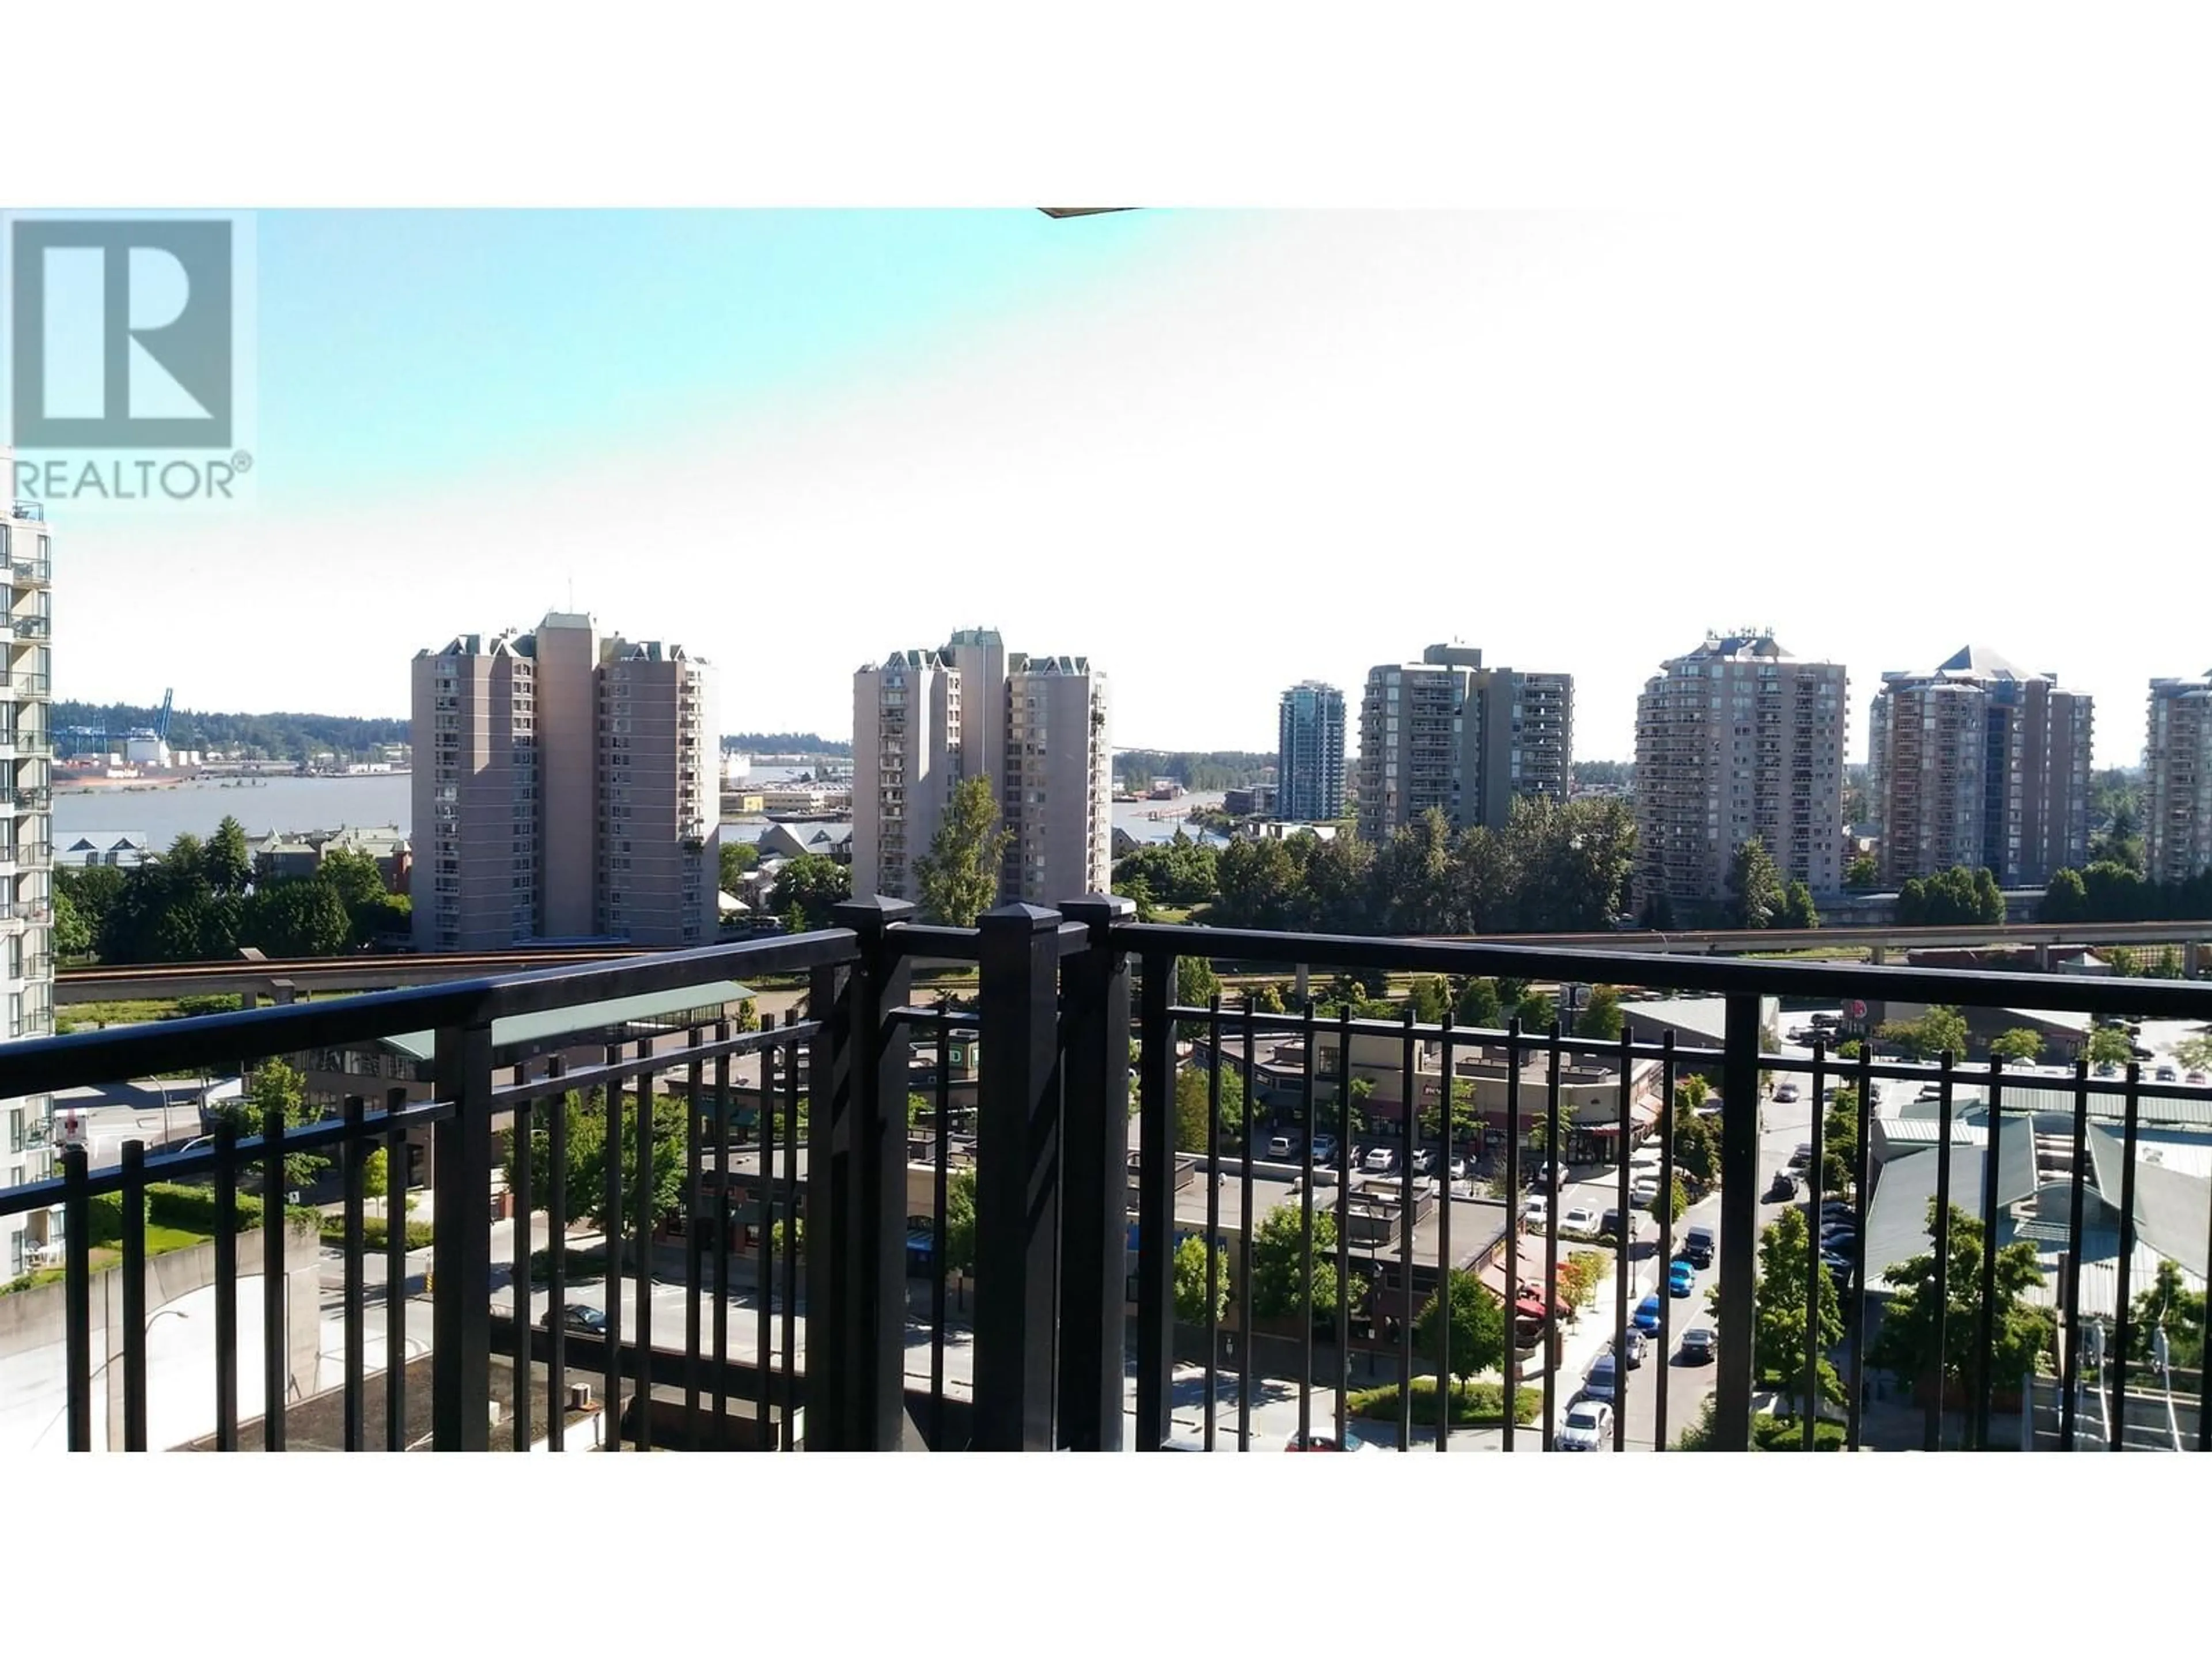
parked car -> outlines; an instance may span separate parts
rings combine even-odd
[[[1598,1217],[1595,1210],[1586,1206],[1577,1206],[1566,1211],[1561,1220],[1562,1231],[1586,1234],[1595,1233],[1597,1228]]]
[[[1796,1198],[1799,1191],[1798,1178],[1790,1170],[1786,1169],[1776,1170],[1766,1195],[1769,1201],[1786,1201]]]
[[[1685,1234],[1681,1249],[1681,1256],[1697,1267],[1703,1268],[1711,1266],[1717,1247],[1717,1241],[1710,1226],[1692,1226]]]
[[[1388,1174],[1395,1171],[1398,1164],[1398,1155],[1395,1148],[1386,1146],[1377,1146],[1370,1149],[1364,1160],[1363,1167],[1370,1174]]]
[[[2208,1078],[2207,1073],[2200,1070],[2192,1070],[2187,1073],[2185,1080],[2187,1085],[2193,1087],[2205,1087],[2212,1079]]]
[[[1612,1401],[1618,1397],[1618,1368],[1615,1358],[1610,1352],[1603,1352],[1592,1360],[1584,1377],[1581,1395],[1583,1399]]]
[[[1632,1325],[1624,1334],[1620,1345],[1620,1352],[1627,1369],[1640,1368],[1647,1354],[1649,1345],[1648,1339],[1643,1331]]]
[[[1776,1089],[1773,1097],[1778,1103],[1793,1103],[1800,1098],[1800,1091],[1796,1085],[1791,1082],[1784,1082]]]
[[[1583,1400],[1570,1407],[1554,1440],[1554,1450],[1565,1452],[1589,1452],[1606,1449],[1610,1444],[1613,1418],[1612,1407],[1602,1401]]]
[[[1596,1231],[1600,1237],[1609,1237],[1618,1240],[1623,1237],[1623,1225],[1621,1212],[1616,1207],[1607,1207],[1603,1212],[1599,1221]]]
[[[1670,1264],[1668,1277],[1668,1293],[1674,1297],[1686,1297],[1692,1293],[1695,1281],[1695,1268],[1687,1260],[1679,1258]]]
[[[1638,1209],[1647,1209],[1656,1199],[1661,1189],[1658,1179],[1656,1176],[1638,1177],[1631,1189],[1631,1202]]]
[[[1332,1133],[1323,1132],[1316,1134],[1311,1140],[1310,1160],[1316,1165],[1333,1165],[1336,1161],[1339,1149],[1336,1137]]]
[[[608,1323],[604,1310],[586,1304],[568,1303],[561,1309],[562,1326],[567,1329],[595,1335],[605,1334]],[[550,1306],[538,1321],[540,1327],[550,1330],[555,1324],[555,1310]]]
[[[2097,1077],[2108,1079],[2118,1076],[2120,1073],[2120,1067],[2112,1061],[2100,1062],[2096,1067],[2094,1073]]]
[[[1348,1428],[1340,1443],[1333,1435],[1316,1433],[1305,1437],[1293,1431],[1286,1441],[1284,1450],[1291,1452],[1363,1452],[1376,1449]]]
[[[1559,1172],[1550,1163],[1540,1162],[1530,1170],[1528,1182],[1531,1187],[1555,1190],[1562,1182]]]
[[[1712,1363],[1717,1357],[1717,1334],[1711,1327],[1692,1327],[1684,1333],[1680,1347],[1680,1355],[1685,1364],[1698,1364]]]
[[[1813,1146],[1809,1143],[1798,1143],[1789,1161],[1790,1167],[1797,1170],[1807,1168],[1812,1160],[1814,1151]]]
[[[1448,1178],[1455,1182],[1468,1179],[1469,1175],[1468,1160],[1463,1156],[1454,1156],[1448,1165]]]
[[[1277,1133],[1272,1137],[1268,1144],[1267,1155],[1272,1160],[1283,1161],[1292,1159],[1297,1156],[1300,1137],[1287,1133]]]
[[[1854,1263],[1850,1255],[1835,1253],[1824,1249],[1821,1260],[1839,1289],[1846,1288],[1850,1282],[1855,1270]]]
[[[1427,1175],[1433,1170],[1436,1161],[1436,1154],[1433,1149],[1426,1147],[1416,1148],[1413,1155],[1413,1170],[1416,1175]]]
[[[1548,1194],[1535,1193],[1528,1195],[1524,1203],[1522,1212],[1524,1223],[1540,1228],[1546,1226],[1549,1220],[1550,1203]]]
[[[2170,1064],[2162,1064],[2157,1067],[2154,1075],[2156,1082],[2172,1083],[2179,1080],[2179,1075],[2176,1067]]]
[[[1632,1324],[1638,1332],[1656,1332],[1661,1322],[1662,1298],[1656,1291],[1645,1295],[1639,1302],[1632,1316]]]
[[[2154,1051],[2138,1042],[2132,1046],[2130,1052],[2133,1058],[2139,1061],[2147,1061],[2156,1058]]]

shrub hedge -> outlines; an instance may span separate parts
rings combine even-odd
[[[1453,1389],[1450,1420],[1455,1427],[1492,1426],[1503,1423],[1504,1389],[1501,1383],[1479,1381]],[[1347,1407],[1349,1415],[1368,1420],[1396,1421],[1399,1410],[1399,1385],[1392,1383],[1352,1394]],[[1433,1425],[1436,1419],[1436,1380],[1426,1376],[1413,1378],[1413,1415],[1415,1425]],[[1541,1387],[1522,1384],[1516,1398],[1516,1423],[1524,1425],[1533,1421],[1540,1411]]]

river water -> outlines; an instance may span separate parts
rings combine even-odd
[[[225,815],[236,817],[251,836],[392,824],[411,835],[411,775],[371,775],[343,777],[270,777],[266,779],[112,786],[89,791],[57,788],[52,810],[54,840],[62,845],[82,836],[141,834],[159,849],[184,832],[206,837]],[[1166,842],[1182,827],[1198,839],[1221,840],[1177,820],[1181,813],[1219,804],[1218,794],[1189,796],[1176,803],[1116,803],[1112,822],[1140,842]],[[763,823],[726,824],[725,839],[754,841],[769,827]],[[796,775],[799,769],[760,769],[754,781],[772,781]]]

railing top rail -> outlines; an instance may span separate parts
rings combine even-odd
[[[110,1083],[117,1079],[237,1063],[245,1059],[332,1046],[409,1031],[466,1024],[662,991],[734,975],[798,972],[854,958],[856,937],[848,930],[830,929],[791,937],[746,941],[600,963],[576,964],[353,996],[321,1003],[294,1004],[38,1040],[0,1048],[0,1099]]]
[[[1291,933],[1152,923],[1123,923],[1113,930],[1116,945],[1145,957],[1192,956],[1352,969],[1493,975],[1647,986],[1711,994],[1772,994],[1814,999],[1856,998],[1989,1007],[2012,1007],[2212,1020],[2212,984],[2187,981],[1863,964],[1843,965],[1577,948],[1459,943],[1430,939]]]

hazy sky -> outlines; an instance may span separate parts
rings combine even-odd
[[[2204,457],[2212,439],[2212,264],[2201,211],[2159,221],[1739,214],[1727,218],[1162,211],[1054,222],[1034,212],[259,216],[258,507],[249,516],[54,510],[57,694],[217,708],[404,714],[413,651],[574,604],[632,636],[675,639],[720,665],[723,727],[850,731],[852,670],[962,626],[996,625],[1018,650],[1087,653],[1112,675],[1117,744],[1269,748],[1279,690],[1310,676],[1355,690],[1369,666],[1456,637],[1502,663],[1575,674],[1578,753],[1626,757],[1641,681],[1709,629],[1771,623],[1792,650],[1850,665],[1852,754],[1863,755],[1866,702],[1882,669],[1924,666],[1971,640],[2097,695],[2099,763],[2136,760],[2147,678],[2212,666]]]

